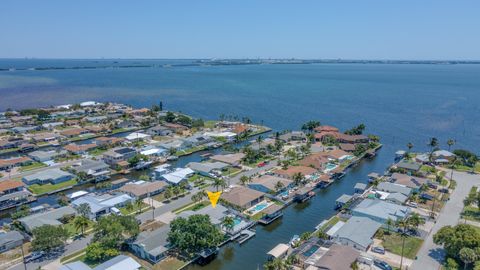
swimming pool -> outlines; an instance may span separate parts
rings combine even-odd
[[[335,164],[331,163],[327,163],[326,167],[327,168],[325,169],[329,171],[334,169],[338,166]]]
[[[319,246],[317,245],[315,245],[311,247],[306,251],[301,254],[306,257],[309,257],[319,249]]]
[[[239,225],[242,221],[243,220],[237,217],[235,218],[234,219],[234,226],[235,226]]]
[[[266,202],[255,205],[254,210],[256,211],[260,211],[264,209],[268,206],[268,203],[264,203]]]

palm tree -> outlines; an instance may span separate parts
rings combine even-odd
[[[401,230],[402,243],[401,256],[400,266],[400,270],[402,270],[404,253],[405,241],[406,237],[408,236],[407,233],[410,224],[409,223],[406,219],[402,219],[404,220],[399,220],[397,223],[397,228],[398,226]]]
[[[233,217],[231,216],[227,216],[223,219],[222,224],[228,232],[234,231],[233,230],[235,225],[235,221]]]
[[[164,192],[163,194],[165,199],[168,200],[172,197],[172,192],[170,187],[168,187]]]
[[[174,197],[178,197],[179,193],[180,195],[181,190],[179,186],[173,186],[172,191],[172,193],[176,196]]]
[[[126,210],[129,212],[132,212],[133,208],[134,210],[134,205],[132,203],[128,203],[126,206]]]
[[[140,213],[143,205],[143,203],[142,199],[139,198],[135,200],[135,204],[138,210],[138,213]]]
[[[248,176],[244,175],[240,177],[240,182],[243,183],[241,184],[245,186],[250,180],[250,178]]]
[[[425,224],[425,220],[421,218],[419,214],[417,213],[412,213],[408,219],[407,220],[407,221],[411,227],[415,230],[417,230],[420,225]]]
[[[429,158],[430,162],[432,162],[432,158],[433,152],[436,146],[437,148],[438,144],[438,139],[434,137],[432,137],[429,142],[428,145],[429,147],[430,145],[430,153]]]
[[[89,219],[87,217],[80,215],[78,217],[77,215],[73,221],[73,224],[77,231],[81,230],[81,234],[84,235],[85,228],[88,227],[89,223]]]
[[[224,187],[226,185],[226,181],[224,179],[220,178],[215,178],[214,181],[213,186],[216,187],[216,191],[218,192],[219,191],[219,187]]]
[[[298,172],[294,174],[292,178],[293,178],[294,183],[296,186],[300,186],[302,183],[304,179],[304,177],[302,173]]]
[[[91,211],[90,205],[86,203],[84,203],[80,204],[77,208],[77,212],[81,215],[85,217],[89,216],[89,215]]]
[[[393,225],[394,227],[394,221],[390,218],[389,217],[386,221],[387,229],[388,234],[390,234],[391,231],[390,230]]]
[[[448,151],[452,150],[451,149],[451,145],[452,146],[455,144],[455,140],[453,139],[448,139],[447,142],[448,147]]]
[[[280,181],[278,181],[275,185],[275,190],[278,192],[284,188],[284,184]]]

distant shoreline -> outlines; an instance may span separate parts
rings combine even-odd
[[[42,66],[0,68],[0,71],[24,71],[29,70],[33,71],[37,70],[41,71],[50,70],[70,70],[97,69],[152,68],[188,67],[203,66],[219,66],[242,65],[273,65],[286,64],[290,65],[295,64],[381,64],[426,65],[445,65],[468,64],[480,64],[480,60],[358,60],[326,59],[313,60],[293,59],[215,59],[211,60],[201,59],[187,59],[193,61],[189,63],[155,64],[141,64],[137,65],[133,64],[123,65],[117,61],[126,61],[135,59],[56,59],[64,61],[86,60],[99,61],[114,61],[113,64],[94,66],[72,66],[68,67],[64,66]],[[8,59],[17,61],[26,60],[54,60],[52,59],[19,59]],[[156,59],[143,59],[143,61],[152,60],[158,60]],[[157,59],[159,60],[169,60],[169,59]],[[178,59],[170,59],[172,61]],[[8,60],[6,59],[0,59],[0,60]]]

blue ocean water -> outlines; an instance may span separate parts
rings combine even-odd
[[[180,111],[207,119],[218,119],[219,114],[247,116],[276,130],[299,129],[302,123],[313,119],[345,129],[363,122],[367,127],[366,132],[380,135],[384,146],[375,159],[362,162],[359,166],[352,169],[342,180],[319,192],[315,198],[305,204],[291,206],[286,210],[284,218],[266,227],[257,227],[257,235],[240,247],[236,244],[230,244],[222,250],[219,258],[202,269],[255,269],[262,266],[268,251],[280,242],[286,243],[292,236],[314,228],[320,222],[333,214],[334,200],[343,193],[352,193],[355,182],[366,182],[366,175],[373,171],[382,173],[393,160],[393,153],[411,141],[415,146],[413,150],[426,150],[429,137],[438,137],[442,147],[446,147],[446,141],[451,138],[458,141],[453,148],[465,148],[480,153],[480,65],[332,64],[286,65],[200,66],[182,66],[192,61],[149,60],[0,60],[0,68],[67,67],[71,69],[27,70],[0,71],[0,109],[64,104],[89,100],[122,102],[136,106],[149,106],[162,100],[167,109]],[[147,67],[122,68],[121,65],[144,65]],[[95,69],[72,69],[79,66],[102,67]]]

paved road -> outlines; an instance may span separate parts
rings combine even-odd
[[[62,255],[61,257],[71,254],[77,251],[85,248],[91,240],[93,236],[94,235],[87,235],[86,237],[72,242],[72,243],[65,246],[65,251]],[[51,259],[27,264],[27,270],[35,270],[54,261],[59,258],[53,258]],[[12,270],[24,270],[24,266],[22,262],[7,269]]]
[[[463,208],[463,200],[469,193],[473,185],[480,185],[480,175],[474,175],[464,172],[454,172],[453,178],[457,183],[457,187],[452,193],[449,200],[445,205],[438,217],[436,223],[418,253],[418,260],[414,261],[411,269],[416,270],[435,270],[440,268],[445,255],[443,248],[433,243],[433,235],[440,229],[445,226],[458,224],[460,218],[460,214]],[[450,177],[450,172],[446,174]]]

